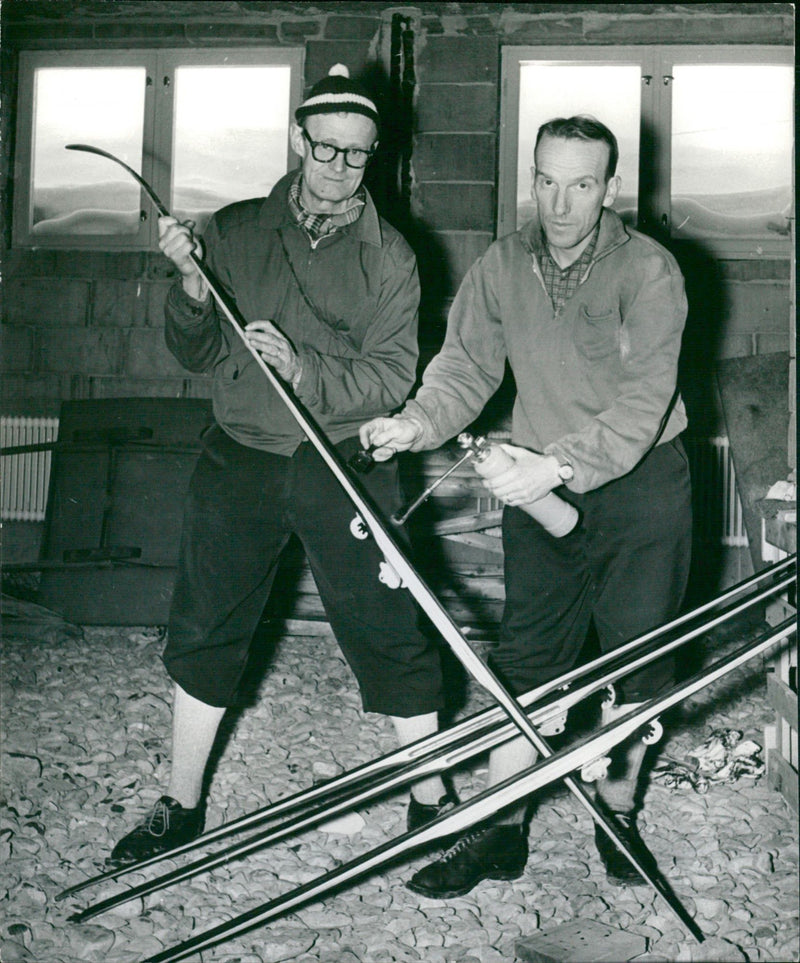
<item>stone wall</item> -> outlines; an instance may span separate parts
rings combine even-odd
[[[12,171],[16,58],[19,49],[123,48],[136,46],[305,45],[307,86],[314,84],[337,61],[348,63],[353,74],[374,72],[385,64],[390,17],[399,11],[413,19],[416,75],[415,122],[405,225],[419,256],[424,287],[421,331],[424,351],[431,352],[441,338],[447,307],[466,269],[492,240],[495,228],[499,110],[498,77],[501,45],[660,43],[792,44],[793,15],[790,3],[633,4],[421,3],[414,7],[367,2],[303,3],[221,0],[213,2],[156,0],[4,0],[2,7],[3,155],[6,171]],[[169,264],[157,253],[14,250],[6,244],[3,260],[3,411],[51,411],[64,399],[140,396],[196,397],[208,394],[208,379],[183,372],[164,348],[162,306],[171,278]],[[788,350],[790,264],[779,260],[715,262],[715,297],[710,303],[708,264],[685,264],[695,318],[687,335],[689,363],[704,378],[712,358]],[[14,185],[8,173],[3,182],[6,202]]]

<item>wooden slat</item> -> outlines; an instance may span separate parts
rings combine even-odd
[[[478,532],[464,532],[464,533],[447,536],[448,539],[454,542],[487,551],[502,557],[503,551],[501,540],[497,537],[488,535]]]
[[[449,571],[438,588],[438,593],[443,597],[457,595],[479,598],[504,599],[504,583],[501,575],[480,573],[476,574],[468,572],[461,573]],[[317,588],[310,568],[304,567],[294,572],[287,572],[285,586],[287,590],[292,589],[300,595],[318,595]],[[281,586],[285,585],[282,579]]]
[[[435,522],[432,527],[433,533],[438,536],[457,534],[464,532],[477,531],[501,525],[503,509],[484,512],[469,513]]]
[[[767,676],[767,690],[768,700],[770,704],[782,718],[788,721],[797,720],[798,716],[798,695],[781,679],[777,677],[773,672]]]
[[[462,599],[456,596],[442,597],[442,605],[460,626],[478,626],[488,631],[496,628],[502,615],[503,601],[478,598]],[[298,594],[292,598],[284,601],[283,605],[269,607],[265,614],[269,618],[322,621],[327,619],[321,600],[317,594]]]
[[[798,795],[798,771],[776,750],[772,749],[767,752],[767,775],[769,785],[783,796],[796,814],[799,810]]]

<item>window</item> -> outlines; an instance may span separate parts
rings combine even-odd
[[[793,215],[793,71],[791,50],[778,47],[674,47],[558,48],[506,48],[503,52],[498,236],[516,230],[533,212],[530,171],[535,135],[540,124],[554,117],[588,113],[608,124],[619,140],[622,189],[614,207],[629,224],[664,234],[675,241],[692,240],[726,256],[789,256],[791,248],[791,219]]]
[[[151,204],[133,178],[106,157],[65,149],[68,144],[87,144],[112,154],[143,176],[175,217],[194,219],[201,232],[212,212],[231,201],[266,194],[292,163],[287,129],[301,95],[303,52],[295,49],[107,51],[21,53],[17,169],[14,227],[14,244],[35,247],[153,248],[157,241],[157,218]]]

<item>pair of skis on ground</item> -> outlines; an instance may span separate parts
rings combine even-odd
[[[427,774],[448,769],[516,735],[516,727],[504,721],[501,710],[487,709],[448,729],[368,763],[321,786],[313,787],[217,828],[194,841],[165,854],[94,877],[63,892],[59,899],[207,846],[304,808],[308,811],[230,846],[88,907],[70,918],[81,923],[128,901],[227,864],[384,795]],[[643,733],[659,715],[793,634],[795,621],[789,619],[757,637],[687,681],[505,783],[476,796],[421,829],[400,836],[342,866],[256,908],[149,959],[146,963],[172,963],[252,930],[443,837],[461,831],[606,754],[620,742]],[[789,589],[795,582],[795,556],[732,588],[715,600],[599,659],[520,697],[535,725],[547,725],[570,708],[634,670],[677,649],[718,626],[749,615],[770,598]],[[693,935],[702,940],[701,933],[663,881],[659,881],[671,909]]]
[[[193,841],[156,856],[106,872],[68,888],[58,898],[74,895],[89,887],[118,878],[228,838],[308,807],[317,807],[276,827],[249,837],[245,841],[149,881],[75,914],[76,920],[85,921],[121,902],[149,893],[260,850],[270,844],[330,820],[429,775],[449,770],[513,737],[517,731],[497,706],[481,711],[444,730],[371,761],[331,779],[217,827]],[[594,661],[518,697],[536,728],[559,729],[569,709],[652,661],[738,617],[749,616],[757,606],[794,584],[794,560],[790,559],[732,588],[716,599]],[[579,768],[593,761],[586,752]],[[678,635],[674,633],[684,625],[686,629]]]
[[[512,724],[503,738],[520,735],[528,739],[543,759],[531,769],[469,800],[421,829],[391,841],[339,869],[213,929],[152,957],[147,963],[171,963],[254,928],[417,847],[466,828],[553,781],[561,779],[595,821],[601,827],[692,936],[701,941],[704,935],[660,875],[631,850],[615,823],[595,803],[587,791],[570,774],[600,756],[656,719],[658,715],[790,634],[794,628],[792,620],[673,690],[665,696],[653,699],[570,748],[554,754],[523,707],[475,653],[447,611],[424,582],[362,488],[350,474],[331,443],[287,385],[270,368],[247,340],[244,330],[246,323],[234,302],[199,256],[191,256],[223,313],[294,418],[352,501],[361,523],[369,532],[402,586],[408,590],[472,677],[486,689]],[[69,149],[87,151],[108,158],[123,167],[139,183],[162,216],[171,216],[152,189],[138,174],[113,155],[88,145],[70,145]],[[632,670],[628,664],[618,664],[616,678]],[[467,735],[465,750],[476,741],[475,735]],[[96,880],[91,880],[62,894],[73,893]],[[76,918],[89,918],[91,908]],[[575,674],[578,679],[587,671],[586,667]],[[620,649],[608,658],[620,657]],[[651,658],[664,654],[659,649]],[[211,841],[207,833],[202,842]],[[550,685],[564,684],[562,679]]]

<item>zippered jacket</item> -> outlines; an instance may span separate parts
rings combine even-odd
[[[333,443],[355,435],[366,420],[397,408],[406,398],[416,377],[419,286],[415,256],[401,235],[379,216],[369,194],[359,219],[312,244],[290,215],[287,202],[288,188],[297,173],[291,172],[278,182],[269,196],[231,204],[214,214],[203,237],[207,263],[248,321],[271,320],[292,343],[302,362],[302,376],[294,392]],[[303,439],[302,432],[238,335],[212,302],[204,304],[186,296],[179,279],[168,294],[165,310],[167,347],[181,364],[191,372],[213,372],[212,398],[215,418],[225,432],[244,445],[290,456]],[[301,286],[322,317],[319,321],[293,276],[287,253]]]
[[[512,417],[512,443],[572,463],[575,475],[567,487],[576,492],[590,491],[628,473],[654,445],[670,441],[686,427],[686,412],[676,387],[679,354],[687,310],[683,279],[674,257],[651,238],[626,227],[616,213],[604,208],[594,257],[575,292],[556,312],[544,286],[540,266],[543,239],[539,222],[530,221],[519,231],[493,243],[466,274],[451,309],[443,348],[425,370],[421,389],[402,411],[421,425],[424,433],[413,450],[435,448],[472,423],[501,383],[507,359],[515,379],[517,392]]]

